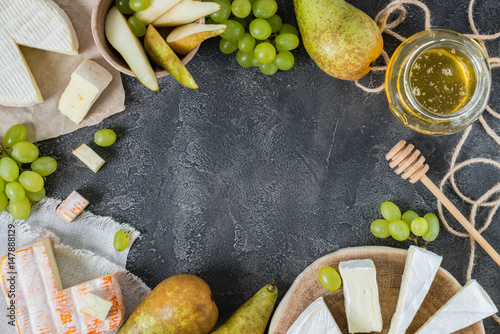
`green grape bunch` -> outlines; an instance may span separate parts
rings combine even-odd
[[[223,54],[230,54],[237,51],[236,56],[237,63],[244,68],[257,67],[266,75],[273,75],[279,70],[286,71],[294,67],[295,59],[290,51],[295,49],[300,45],[299,31],[294,25],[283,23],[280,16],[276,14],[278,7],[276,0],[232,0],[212,0],[221,6],[220,10],[210,15],[206,23],[214,23],[225,24],[226,28],[221,37],[219,48]]]
[[[436,215],[432,213],[428,213],[421,217],[414,211],[410,210],[407,211],[402,214],[398,206],[391,202],[387,201],[382,204],[380,209],[383,219],[378,219],[372,222],[370,226],[370,229],[373,235],[378,238],[386,238],[390,236],[396,240],[400,241],[404,241],[409,239],[414,241],[417,246],[418,244],[418,238],[421,237],[425,242],[424,248],[429,242],[435,241],[439,233],[439,220]]]
[[[0,212],[8,208],[11,215],[14,219],[22,220],[27,218],[31,211],[31,202],[37,202],[43,199],[46,193],[44,176],[45,177],[53,173],[57,168],[57,163],[54,158],[45,156],[40,157],[38,149],[35,145],[27,141],[27,130],[23,125],[17,124],[8,129],[2,141],[0,141]]]

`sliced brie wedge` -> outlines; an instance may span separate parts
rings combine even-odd
[[[287,334],[341,334],[341,332],[331,313],[322,297],[319,297],[306,308],[292,325],[287,332]]]
[[[498,311],[497,308],[491,299],[481,286],[475,280],[471,280],[460,290],[425,323],[415,334],[450,334],[467,327],[481,320],[494,314]]]
[[[378,332],[382,331],[383,322],[379,300],[379,294],[376,276],[376,267],[371,259],[343,261],[339,263],[339,270],[342,277],[345,302],[345,309],[348,323],[349,333],[363,333],[375,331]]]
[[[425,298],[430,288],[442,260],[442,257],[424,249],[419,247],[411,246],[408,252],[405,265],[396,311],[392,319],[389,334],[405,334],[420,306]]]

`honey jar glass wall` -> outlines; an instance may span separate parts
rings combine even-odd
[[[433,135],[443,135],[455,133],[463,129],[476,120],[485,108],[487,104],[491,88],[491,73],[486,52],[477,42],[453,31],[441,29],[433,29],[416,34],[402,43],[392,56],[387,70],[385,83],[390,109],[402,124],[422,133]]]

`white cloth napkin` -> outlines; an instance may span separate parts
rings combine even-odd
[[[0,258],[7,253],[9,227],[12,223],[14,227],[17,248],[29,242],[47,237],[51,238],[59,268],[64,289],[103,276],[117,272],[125,304],[127,316],[151,290],[137,277],[129,272],[125,268],[128,253],[131,246],[140,233],[132,227],[126,224],[121,224],[109,217],[98,216],[85,211],[70,224],[58,217],[55,210],[61,201],[55,199],[47,198],[34,205],[30,217],[24,221],[16,221],[5,211],[0,213]],[[118,252],[114,249],[113,242],[114,235],[120,229],[127,234],[129,241],[127,249],[122,252]],[[7,312],[0,312],[0,334],[17,334],[15,327],[8,325]],[[0,291],[0,310],[8,310],[4,293]]]

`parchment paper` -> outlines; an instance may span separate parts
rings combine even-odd
[[[74,56],[67,55],[24,47],[20,47],[41,91],[44,102],[31,107],[10,107],[0,106],[0,138],[2,138],[8,128],[13,125],[20,123],[25,125],[28,131],[28,140],[33,142],[57,137],[74,131],[80,128],[97,124],[107,117],[124,110],[124,103],[125,95],[119,71],[116,70],[104,60],[93,40],[91,30],[91,17],[94,0],[54,0],[58,5],[66,12],[73,24],[79,40],[79,54]],[[84,59],[91,59],[104,67],[113,75],[113,79],[95,103],[85,118],[79,125],[75,124],[58,111],[58,105],[59,99],[69,82],[71,74]]]

